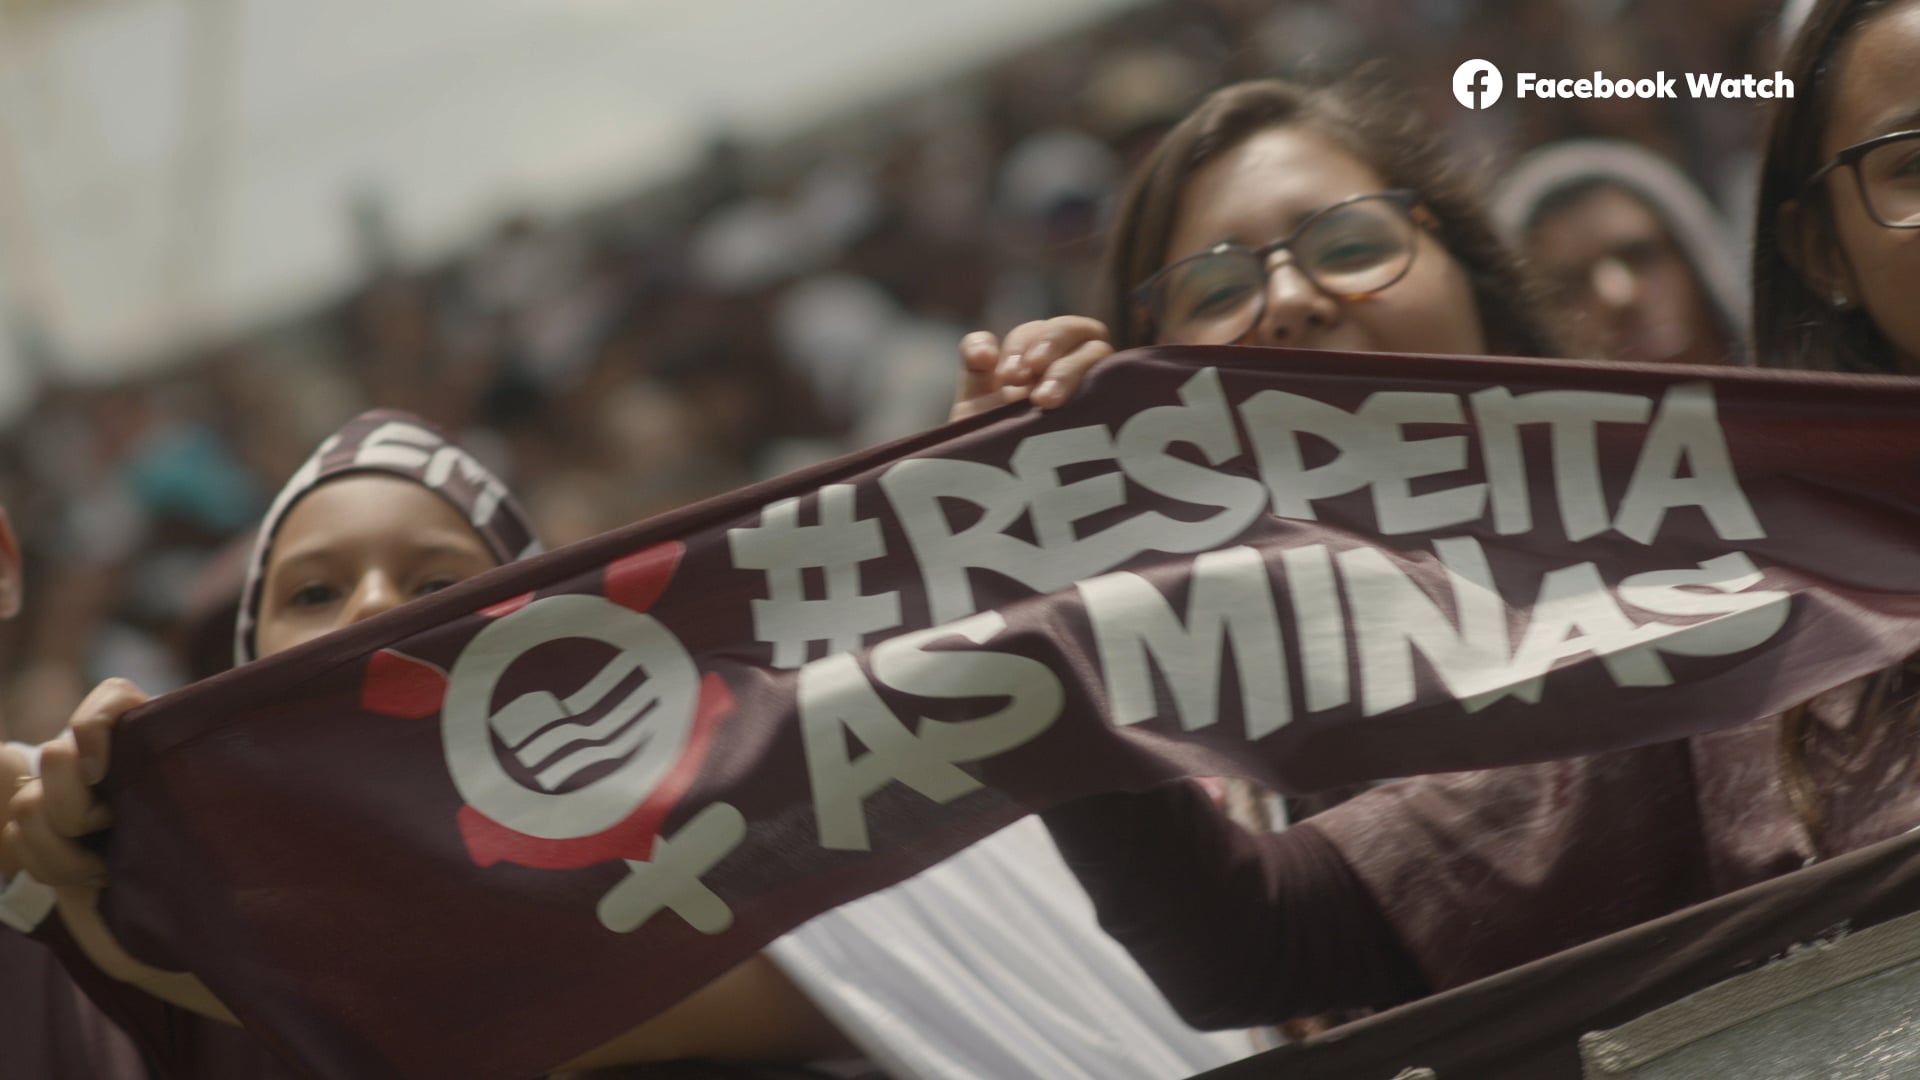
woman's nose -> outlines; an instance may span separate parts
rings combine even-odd
[[[1317,334],[1334,325],[1340,315],[1338,302],[1318,288],[1289,258],[1278,252],[1267,268],[1266,310],[1256,326],[1250,344],[1308,346]]]

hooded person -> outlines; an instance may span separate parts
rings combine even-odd
[[[1595,359],[1710,364],[1746,362],[1748,313],[1737,241],[1710,203],[1677,167],[1642,147],[1618,140],[1578,139],[1548,145],[1524,157],[1503,179],[1491,204],[1497,226],[1538,276],[1547,304],[1568,338]]]
[[[1136,963],[1101,930],[1086,896],[1036,820],[1028,819],[897,886],[816,918],[652,1020],[567,1064],[574,1069],[716,1058],[751,1065],[701,1066],[712,1077],[767,1076],[774,1063],[869,1060],[898,1080],[961,1080],[969,1077],[1130,1080],[1184,1076],[1242,1057],[1253,1048],[1242,1033],[1199,1033],[1182,1023]],[[280,652],[539,550],[528,522],[497,478],[456,446],[406,414],[379,412],[359,416],[322,444],[275,500],[254,544],[236,619],[235,659],[243,663]],[[73,732],[48,747],[44,796],[19,803],[1,850],[30,850],[38,876],[65,886],[59,910],[82,951],[70,961],[111,984],[101,993],[110,1005],[155,1019],[136,1029],[171,1066],[164,1075],[196,1078],[256,1075],[245,1071],[211,1072],[171,1032],[207,1026],[183,1010],[234,1023],[234,1017],[195,976],[152,968],[123,951],[97,915],[95,887],[106,865],[73,839],[100,826],[82,760],[105,762],[112,723],[146,696],[124,681],[109,681],[76,710]],[[679,1063],[670,1076],[691,1080]]]
[[[474,457],[417,417],[395,410],[373,410],[355,417],[323,442],[289,480],[273,501],[257,534],[247,565],[235,630],[235,662],[240,665],[289,645],[285,638],[273,637],[263,649],[260,635],[264,608],[279,612],[284,605],[269,605],[268,580],[276,545],[296,509],[313,494],[344,477],[366,475],[393,478],[432,494],[465,523],[497,567],[542,551],[530,521],[510,495],[504,484]],[[458,553],[470,561],[480,554],[468,549]],[[322,553],[302,551],[296,556],[317,557]]]
[[[348,551],[413,575],[397,598],[403,600],[539,550],[528,521],[495,476],[439,433],[405,413],[379,409],[354,418],[321,444],[276,497],[251,546],[233,637],[236,663],[277,650],[392,606],[393,590],[379,584],[342,604],[316,603],[346,569]],[[93,908],[99,890],[63,891],[58,919],[50,892],[23,873],[7,892],[15,901],[0,917],[50,947],[103,1013],[131,1035],[153,1076],[216,1080],[225,1077],[257,1079],[294,1075],[247,1033],[173,1006],[152,987],[117,978],[112,965],[98,963],[87,939],[102,932]],[[269,571],[289,564],[275,558],[291,521],[299,550],[289,552],[302,574],[304,594],[289,604],[268,596]],[[71,737],[62,737],[26,763],[30,772],[53,776],[79,765]],[[22,785],[25,795],[6,814],[6,854],[21,852],[19,825],[38,811],[38,786]],[[406,534],[425,518],[426,542],[411,552]],[[114,679],[94,692],[123,688],[144,699],[130,684]],[[265,606],[268,648],[259,647]],[[348,479],[374,478],[376,485],[340,483]],[[145,978],[183,978],[155,971]],[[49,1073],[93,1077],[104,1072]]]
[[[236,665],[281,652],[541,550],[529,520],[494,473],[425,422],[405,412],[376,410],[356,416],[322,443],[275,497],[251,544],[239,593],[232,640]],[[298,1075],[237,1024],[234,1016],[194,975],[155,968],[127,954],[98,916],[98,887],[73,885],[71,873],[59,890],[58,918],[46,918],[37,929],[100,1008],[131,1034],[155,1076],[185,1080],[267,1080]],[[53,834],[82,827],[88,811],[62,804],[61,794],[82,791],[70,782],[96,750],[104,761],[107,728],[145,695],[125,680],[108,680],[77,709],[70,733],[50,743],[40,758],[48,794],[13,802],[1,854],[20,853],[50,881],[62,881],[62,864],[92,858],[76,845],[51,857],[34,850],[35,819],[45,818]],[[677,1080],[741,1080],[769,1075],[722,1065],[689,1065],[663,1074]]]

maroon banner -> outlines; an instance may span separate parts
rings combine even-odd
[[[170,695],[129,718],[114,746],[111,917],[137,954],[197,972],[246,1023],[317,1077],[524,1078],[633,1026],[820,911],[896,881],[1029,812],[1082,795],[1195,775],[1241,775],[1293,792],[1377,777],[1510,764],[1662,741],[1763,716],[1920,649],[1920,381],[1809,374],[1172,347],[1115,358],[1068,409],[1008,409],[821,466],[503,569],[343,632]]]

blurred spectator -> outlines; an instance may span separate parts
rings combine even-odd
[[[1728,232],[1700,192],[1675,167],[1636,145],[1604,140],[1577,140],[1545,147],[1524,159],[1504,180],[1494,202],[1498,223],[1527,259],[1548,300],[1560,316],[1566,338],[1581,345],[1592,358],[1628,361],[1713,364],[1744,361],[1747,309],[1740,265]]]

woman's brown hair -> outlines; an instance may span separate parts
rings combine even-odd
[[[1825,163],[1822,145],[1831,106],[1835,61],[1856,30],[1874,14],[1893,6],[1897,0],[1821,0],[1807,17],[1783,61],[1783,74],[1792,81],[1797,94],[1776,103],[1763,160],[1757,208],[1753,270],[1753,350],[1761,366],[1864,372],[1893,372],[1892,351],[1868,314],[1857,306],[1842,311],[1808,284],[1801,271],[1816,254],[1808,249],[1803,236],[1812,230],[1835,236],[1831,205],[1823,188],[1805,189],[1806,180]]]
[[[1166,263],[1170,238],[1188,180],[1195,172],[1261,131],[1280,126],[1303,126],[1333,139],[1382,175],[1389,188],[1412,190],[1436,220],[1436,237],[1466,271],[1490,350],[1511,355],[1548,356],[1558,353],[1516,262],[1498,238],[1468,176],[1422,128],[1419,114],[1383,89],[1352,82],[1313,87],[1276,79],[1239,83],[1216,91],[1165,136],[1137,173],[1124,200],[1110,242],[1105,273],[1107,312],[1117,347],[1147,345],[1151,328],[1131,297],[1134,288]]]
[[[1796,96],[1776,102],[1762,165],[1756,217],[1753,268],[1754,357],[1763,366],[1861,372],[1895,372],[1892,351],[1866,311],[1839,309],[1809,285],[1801,270],[1817,255],[1806,247],[1807,233],[1823,231],[1831,244],[1837,232],[1825,189],[1806,189],[1806,180],[1826,162],[1822,147],[1830,109],[1836,62],[1845,46],[1867,20],[1903,0],[1819,0],[1789,46],[1781,71],[1795,86]],[[1826,824],[1825,794],[1814,775],[1808,754],[1817,734],[1811,703],[1804,703],[1782,714],[1778,727],[1782,778],[1790,803],[1806,829],[1816,832]],[[1919,665],[1912,658],[1875,676],[1861,689],[1860,714],[1869,721],[1904,735],[1920,723],[1920,700],[1912,691]]]

